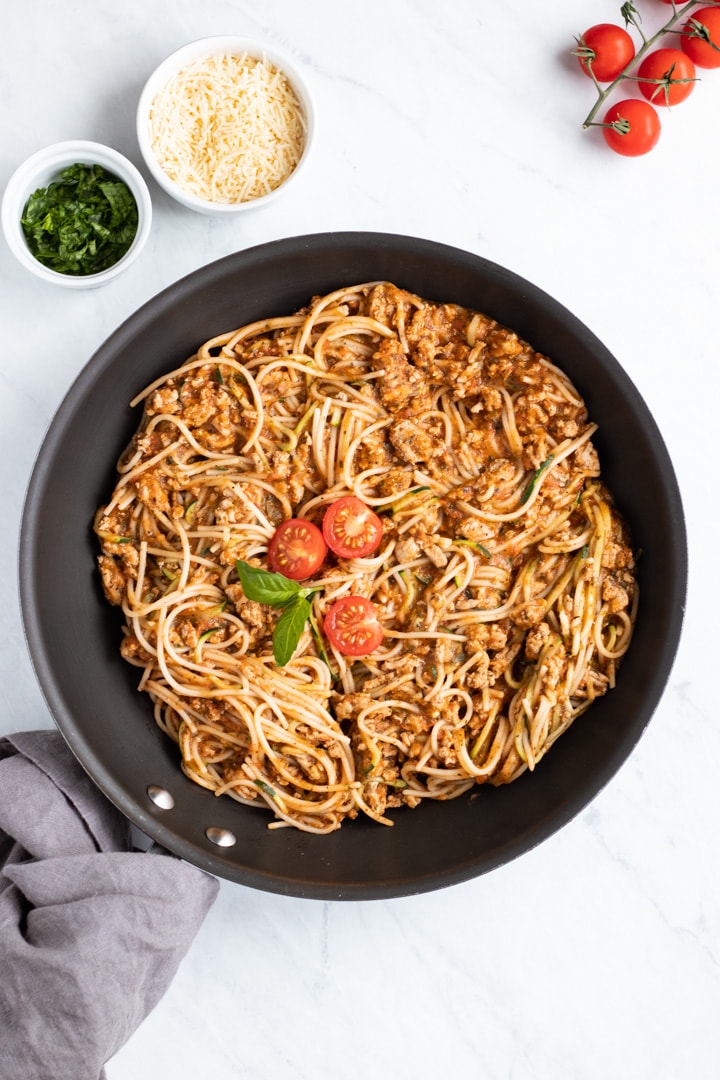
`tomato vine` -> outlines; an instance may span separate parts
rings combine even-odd
[[[632,155],[646,152],[654,146],[659,135],[659,119],[654,139],[644,138],[637,148],[630,149],[634,139],[626,138],[627,148],[623,151],[618,148],[623,140],[612,137],[629,135],[630,124],[628,118],[617,114],[617,105],[609,110],[602,121],[596,120],[599,111],[617,89],[628,82],[638,84],[643,95],[655,105],[671,105],[689,96],[695,81],[693,65],[684,54],[676,50],[678,58],[686,63],[671,65],[667,71],[651,70],[661,50],[653,51],[669,35],[679,35],[685,53],[697,55],[697,49],[687,48],[686,42],[701,41],[710,60],[697,66],[719,66],[711,58],[720,54],[720,42],[714,41],[708,28],[691,17],[695,9],[718,10],[720,19],[720,0],[691,0],[680,5],[673,0],[662,0],[672,6],[672,12],[661,28],[649,36],[644,33],[641,14],[630,0],[626,0],[619,9],[626,28],[605,23],[591,28],[576,39],[577,47],[574,51],[582,69],[591,79],[596,91],[596,100],[582,124],[583,130],[593,127],[602,127],[610,148]],[[627,36],[629,31],[636,33],[640,41],[636,50],[622,43],[621,35]],[[627,57],[622,67],[613,60],[624,51]],[[648,79],[643,76],[649,69],[652,77]],[[598,37],[596,32],[604,32],[606,38]],[[599,75],[592,69],[596,61]],[[596,39],[599,43],[596,50],[592,44]]]

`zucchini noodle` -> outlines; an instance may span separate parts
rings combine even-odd
[[[478,784],[504,785],[533,769],[572,722],[615,684],[617,667],[630,644],[639,598],[629,533],[604,484],[584,402],[563,371],[490,317],[452,304],[433,303],[384,282],[370,282],[317,297],[298,313],[261,320],[212,338],[191,358],[137,394],[144,411],[137,431],[118,464],[117,484],[95,519],[101,577],[107,599],[125,614],[121,656],[140,670],[139,689],[152,700],[156,723],[177,744],[183,772],[208,791],[272,811],[270,827],[290,826],[323,835],[360,814],[390,826],[389,810],[457,797]],[[289,662],[281,668],[273,658],[272,635],[280,611],[245,597],[237,572],[237,559],[265,569],[268,545],[278,525],[289,517],[305,517],[318,525],[334,500],[353,494],[375,509],[384,525],[379,549],[364,558],[328,557],[311,582],[311,614]],[[324,617],[333,601],[355,594],[373,601],[384,630],[383,642],[360,660],[342,655],[323,634]]]

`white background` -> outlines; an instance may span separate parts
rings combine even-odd
[[[682,491],[689,535],[691,574],[684,635],[665,696],[634,753],[608,786],[580,816],[530,854],[485,877],[441,892],[393,901],[327,903],[278,897],[226,883],[165,998],[107,1068],[110,1080],[205,1077],[223,1080],[468,1076],[482,1080],[710,1080],[720,1075],[720,883],[718,849],[720,741],[716,694],[718,584],[718,312],[720,293],[716,150],[720,101],[720,72],[706,72],[688,102],[663,115],[663,137],[653,153],[633,161],[612,155],[597,132],[580,130],[595,93],[570,55],[574,35],[596,22],[619,20],[619,5],[602,0],[529,3],[512,0],[365,0],[361,3],[216,0],[28,0],[2,8],[0,185],[33,150],[62,139],[88,138],[111,144],[143,168],[134,133],[134,109],[145,77],[166,54],[192,38],[222,33],[242,33],[288,51],[310,80],[319,112],[315,157],[286,198],[235,220],[210,220],[171,203],[153,183],[154,227],[146,253],[124,276],[98,291],[72,292],[39,283],[0,245],[0,461],[3,505],[0,550],[0,733],[52,725],[28,660],[18,605],[15,557],[24,491],[44,432],[69,385],[102,341],[138,306],[179,277],[227,253],[283,236],[345,228],[405,233],[456,245],[504,265],[557,297],[604,341],[642,392],[664,435]],[[635,0],[649,34],[672,10],[657,0]]]

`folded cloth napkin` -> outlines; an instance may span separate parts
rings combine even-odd
[[[132,851],[130,825],[89,780],[57,731],[32,731],[0,739],[0,1077],[4,1080],[103,1080],[105,1064],[162,997],[218,892],[217,880],[167,853]]]

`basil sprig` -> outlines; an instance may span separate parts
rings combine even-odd
[[[236,567],[243,591],[248,599],[283,610],[276,624],[273,635],[273,656],[279,667],[287,664],[293,655],[311,612],[311,598],[317,590],[302,587],[295,581],[281,574],[257,568],[242,560],[236,560]]]

